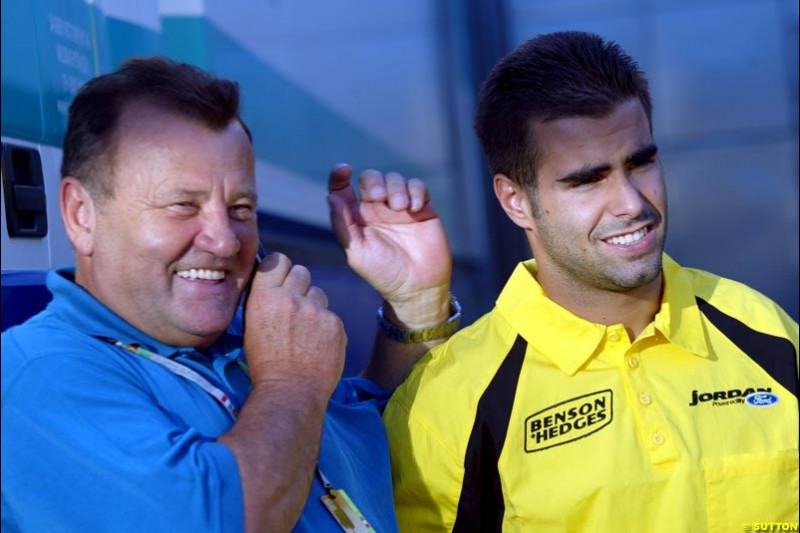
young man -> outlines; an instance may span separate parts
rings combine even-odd
[[[76,253],[76,267],[50,272],[47,283],[54,299],[44,312],[2,334],[2,531],[334,531],[357,516],[343,517],[352,502],[378,531],[396,531],[387,445],[379,412],[389,393],[377,385],[392,386],[426,346],[380,341],[366,379],[340,379],[346,340],[340,319],[328,310],[324,292],[311,285],[309,271],[273,253],[253,273],[258,245],[256,180],[250,133],[239,116],[237,85],[181,63],[155,58],[127,61],[118,71],[90,80],[73,101],[64,147],[60,201],[65,228]],[[337,237],[347,244],[348,261],[384,296],[386,316],[408,329],[425,330],[448,320],[450,256],[440,221],[427,202],[427,190],[421,182],[369,171],[361,176],[362,200],[358,201],[350,183],[351,168],[342,165],[330,174],[332,216]],[[244,330],[236,311],[252,277]]]
[[[476,128],[494,176],[494,191],[505,212],[526,234],[535,258],[516,267],[493,311],[424,357],[392,398],[384,415],[390,439],[398,520],[403,531],[734,531],[755,522],[798,522],[798,326],[773,302],[742,284],[678,265],[663,252],[667,226],[667,204],[663,173],[652,134],[652,107],[646,81],[637,64],[616,45],[591,34],[568,32],[537,36],[503,59],[489,75],[480,96]]]

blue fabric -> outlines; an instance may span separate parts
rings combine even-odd
[[[228,394],[239,408],[250,390],[250,380],[236,362],[242,346],[236,323],[215,345],[202,354],[191,348],[165,345],[132,327],[74,283],[71,268],[49,273],[47,283],[54,299],[43,312],[2,334],[2,531],[100,531],[237,532],[243,529],[243,499],[237,463],[230,449],[214,440],[230,428],[234,420],[207,392],[157,364],[98,340],[97,335],[137,344],[193,368]],[[319,466],[336,488],[343,488],[379,532],[398,530],[393,507],[388,447],[380,415],[390,394],[365,379],[343,379],[331,400],[324,425]],[[321,481],[316,479],[296,531],[340,531],[320,501],[323,491]]]

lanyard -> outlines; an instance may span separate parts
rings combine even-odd
[[[134,344],[126,344],[112,338],[102,337],[96,337],[101,340],[158,364],[179,376],[199,386],[217,400],[236,421],[239,411],[224,392],[194,370],[159,354],[146,349]],[[322,472],[317,464],[316,472],[322,483],[326,493],[322,498],[322,502],[345,532],[360,533],[375,533],[374,529],[352,501],[343,489],[335,489],[328,479]],[[237,363],[247,373],[247,365],[237,358]]]
[[[226,393],[211,383],[196,371],[159,354],[143,348],[135,344],[125,344],[120,341],[111,338],[103,337],[97,337],[102,340],[120,348],[158,364],[179,376],[197,385],[217,400],[236,421],[239,411],[234,405]],[[237,362],[242,369],[247,373],[247,365],[237,358]]]

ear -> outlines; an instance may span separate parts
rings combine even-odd
[[[510,219],[517,225],[523,229],[528,230],[532,229],[533,225],[531,204],[528,195],[522,187],[503,174],[496,174],[494,177],[494,190],[497,198],[501,206]]]
[[[93,246],[95,222],[95,205],[94,200],[81,181],[74,177],[69,176],[62,179],[60,189],[60,203],[62,218],[66,232],[78,255],[89,256],[93,253]]]

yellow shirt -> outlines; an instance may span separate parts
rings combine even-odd
[[[401,531],[548,531],[734,532],[782,521],[796,528],[798,517],[798,325],[763,295],[738,283],[696,270],[683,268],[664,255],[664,299],[652,323],[631,343],[622,325],[606,326],[585,321],[549,300],[535,280],[535,261],[519,264],[499,298],[494,310],[423,357],[391,400],[383,416],[390,440],[396,506]]]

